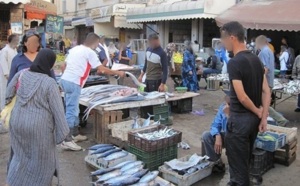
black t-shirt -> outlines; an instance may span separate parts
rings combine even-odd
[[[242,81],[245,92],[255,105],[257,107],[262,106],[262,92],[264,72],[264,68],[261,62],[257,56],[249,51],[242,51],[237,54],[230,60],[228,64],[228,68],[229,78],[231,82],[230,101],[230,111],[240,113],[251,112],[245,108],[239,101],[235,91],[232,84],[232,80],[240,80]]]
[[[129,62],[131,61],[124,59],[122,59],[118,62],[121,64],[129,65]],[[128,57],[127,54],[126,50],[123,50],[121,56],[124,57]]]
[[[64,41],[60,41],[59,43],[59,47],[60,51],[63,51],[63,48],[65,45]]]

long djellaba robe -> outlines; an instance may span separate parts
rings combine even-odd
[[[187,87],[188,91],[190,91],[197,92],[199,89],[198,81],[196,72],[196,68],[195,57],[189,50],[185,50],[183,55],[182,72],[182,83],[184,87]],[[192,74],[189,74],[189,72],[192,72]]]
[[[11,114],[10,125],[10,130],[11,154],[10,161],[8,165],[8,170],[7,183],[11,186],[47,186],[51,185],[54,174],[58,175],[58,159],[56,149],[56,145],[62,142],[69,132],[69,128],[65,118],[63,105],[56,81],[52,78],[44,74],[28,71],[22,72],[17,73],[9,84],[7,90],[7,100],[11,99],[16,93],[16,102]],[[20,78],[19,88],[16,90],[18,79],[21,73],[23,73]]]

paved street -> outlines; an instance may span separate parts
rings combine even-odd
[[[201,153],[201,147],[200,136],[202,132],[209,129],[212,120],[216,112],[215,110],[222,101],[224,94],[220,91],[209,91],[201,90],[201,95],[194,99],[194,109],[197,110],[204,109],[205,113],[205,116],[197,116],[190,114],[174,114],[174,128],[183,132],[183,139],[191,145],[191,150],[179,150],[179,157],[197,152]],[[85,165],[84,158],[87,153],[86,151],[74,152],[68,152],[59,150],[60,164],[60,171],[62,179],[62,186],[88,186],[90,181],[89,172],[93,169],[91,169]],[[275,164],[275,168],[266,173],[263,177],[264,179],[263,186],[278,186],[289,185],[291,186],[298,185],[300,172],[300,158],[298,156],[296,161],[289,167],[287,167]],[[4,185],[6,170],[6,166],[9,153],[9,143],[8,134],[0,135],[1,146],[0,147],[0,186]],[[295,126],[299,127],[300,116],[293,112],[295,105],[295,99],[292,99],[278,106],[278,110],[293,122],[289,123],[289,127]],[[222,185],[226,183],[228,176],[226,173],[222,181],[223,175],[213,175],[196,184],[198,186],[212,186]],[[82,131],[90,137],[92,136],[92,124],[90,124]],[[94,142],[88,141],[80,144],[85,148],[89,147]],[[224,154],[223,158],[226,162],[226,157]],[[298,147],[297,154],[300,151]]]

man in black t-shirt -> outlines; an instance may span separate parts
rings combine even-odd
[[[249,161],[251,157],[253,147],[258,131],[262,132],[266,131],[268,111],[270,103],[270,91],[264,72],[264,68],[258,57],[254,54],[247,50],[244,40],[244,30],[241,24],[237,22],[231,22],[224,25],[221,29],[221,35],[222,41],[228,51],[233,51],[234,57],[228,62],[228,71],[231,84],[230,91],[230,115],[227,126],[227,132],[225,138],[226,144],[226,151],[229,163],[230,179],[228,185],[249,186],[250,182],[249,175]]]

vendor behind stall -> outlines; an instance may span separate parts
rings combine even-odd
[[[130,48],[126,47],[125,43],[121,43],[120,48],[118,55],[119,63],[122,64],[129,65],[130,61],[132,58],[132,54],[130,50]]]
[[[144,74],[146,74],[146,86],[145,91],[148,92],[157,91],[164,92],[165,90],[168,73],[168,63],[167,56],[165,52],[162,47],[161,47],[159,38],[157,34],[151,34],[148,39],[149,41],[150,47],[147,49],[146,54],[146,59],[143,71],[142,72],[138,79],[141,83],[143,78]]]
[[[222,149],[224,146],[225,148],[224,141],[227,124],[227,118],[229,114],[230,97],[227,94],[225,97],[225,102],[221,104],[217,113],[211,125],[210,131],[205,131],[202,135],[202,141],[204,146],[205,154],[210,157],[210,161],[217,162],[213,170],[217,172],[221,172],[225,171],[225,166],[221,159]],[[202,152],[202,155],[204,155],[204,152]],[[228,94],[227,92],[224,93]]]

